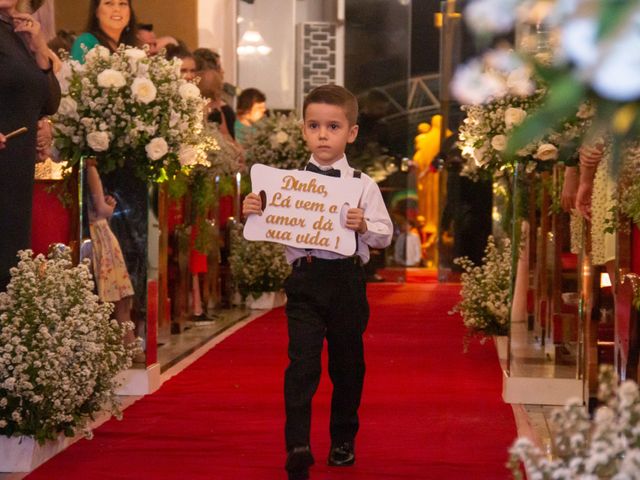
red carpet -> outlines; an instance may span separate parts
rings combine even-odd
[[[436,269],[418,268],[411,268],[393,267],[391,268],[385,268],[377,270],[376,272],[385,282],[400,283],[419,283],[423,284],[428,283],[436,283],[438,280],[438,273]]]
[[[507,447],[516,436],[511,408],[500,401],[501,374],[493,344],[472,345],[468,354],[462,354],[463,329],[459,319],[446,314],[456,300],[459,286],[430,284],[399,285],[377,284],[369,287],[373,314],[365,340],[368,367],[361,413],[361,430],[357,440],[357,463],[355,467],[339,469],[326,467],[330,386],[326,371],[314,402],[312,448],[317,462],[311,471],[311,480],[344,479],[390,480],[399,479],[508,479],[506,467]],[[185,371],[168,382],[154,395],[148,396],[126,410],[123,422],[111,420],[98,429],[92,441],[82,440],[27,477],[31,479],[155,479],[267,480],[286,479],[284,470],[282,374],[286,364],[286,330],[282,308],[256,320],[214,348]]]

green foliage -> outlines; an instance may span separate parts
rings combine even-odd
[[[231,234],[231,254],[229,260],[233,280],[244,299],[250,294],[257,298],[262,293],[282,290],[284,282],[291,272],[291,268],[284,255],[285,247],[277,243],[251,241],[245,240],[242,234],[242,225],[238,224],[233,227]]]

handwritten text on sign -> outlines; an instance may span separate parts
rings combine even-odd
[[[251,168],[252,191],[262,197],[264,210],[262,215],[249,215],[244,228],[244,237],[248,240],[269,241],[306,249],[319,249],[332,251],[345,255],[353,255],[356,250],[356,238],[353,230],[345,228],[346,213],[349,208],[357,208],[362,189],[362,180],[351,178],[336,178],[305,171],[283,170],[257,164]]]

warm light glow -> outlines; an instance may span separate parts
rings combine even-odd
[[[259,55],[263,56],[271,54],[272,48],[266,44],[264,39],[260,33],[255,28],[251,22],[246,30],[241,37],[237,47],[237,54],[242,57],[246,56]]]
[[[604,272],[605,273],[601,273],[600,280],[600,287],[602,288],[606,287],[610,287],[612,286],[610,278],[608,273]]]

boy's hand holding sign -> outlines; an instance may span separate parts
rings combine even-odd
[[[251,168],[252,193],[244,200],[244,213],[257,213],[249,216],[244,227],[244,237],[248,240],[270,241],[304,249],[319,249],[332,251],[347,256],[354,255],[356,248],[356,237],[353,229],[347,228],[347,211],[351,208],[357,208],[362,189],[362,181],[354,178],[336,178],[305,171],[282,170],[258,164]]]

